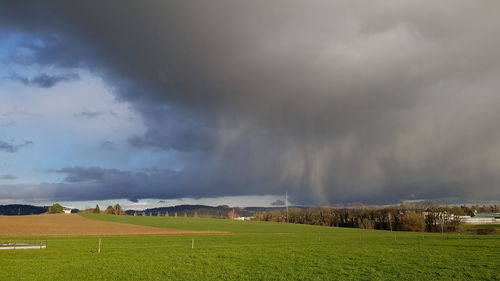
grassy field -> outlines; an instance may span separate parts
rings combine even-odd
[[[98,237],[72,237],[48,238],[48,250],[32,250],[0,251],[0,280],[500,280],[500,263],[498,257],[500,250],[500,235],[450,235],[392,232],[273,223],[206,219],[161,217],[134,217],[99,215],[84,215],[92,219],[188,230],[205,230],[228,231],[233,234],[200,235],[126,236],[102,237],[102,253],[97,253]],[[195,240],[195,248],[191,249],[192,238]]]
[[[171,217],[163,217],[149,216],[143,217],[106,215],[94,214],[80,214],[85,217],[96,220],[118,222],[130,224],[134,224],[164,228],[170,228],[182,230],[199,230],[222,231],[227,231],[237,233],[325,233],[330,233],[338,231],[346,231],[351,232],[356,230],[345,228],[335,228],[306,225],[300,225],[280,223],[253,221],[240,221],[224,219]]]

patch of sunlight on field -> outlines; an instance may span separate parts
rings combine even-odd
[[[121,216],[97,214],[80,214],[83,216],[90,219],[125,223],[132,224],[184,230],[197,230],[224,231],[244,233],[313,233],[318,232],[323,233],[340,232],[351,232],[357,230],[346,228],[334,228],[308,225],[253,221],[241,221],[225,219],[178,217],[133,216]]]

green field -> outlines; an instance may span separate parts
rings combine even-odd
[[[323,227],[277,223],[238,221],[215,219],[159,217],[133,217],[89,214],[84,216],[94,219],[187,230],[212,230],[233,232],[230,234],[102,237],[102,253],[97,253],[98,237],[78,237],[48,238],[48,250],[32,250],[0,251],[0,280],[500,280],[500,235],[426,234]],[[195,239],[195,248],[191,249],[191,240]]]

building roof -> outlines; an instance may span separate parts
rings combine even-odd
[[[489,218],[500,217],[500,213],[478,213],[473,217],[478,218]]]

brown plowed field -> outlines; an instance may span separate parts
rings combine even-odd
[[[160,228],[120,223],[91,220],[75,214],[44,214],[40,215],[20,216],[0,216],[0,237],[50,236],[70,236],[93,235],[135,235],[146,234],[150,235],[173,234],[191,234],[214,233],[220,233],[222,232],[199,231],[190,231]]]

